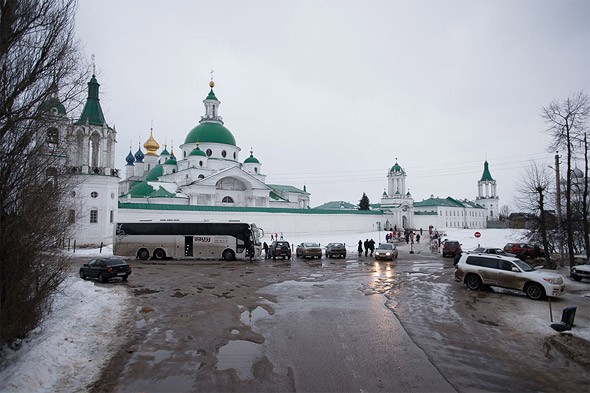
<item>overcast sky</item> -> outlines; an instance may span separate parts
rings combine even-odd
[[[475,199],[485,159],[489,160],[491,175],[497,181],[500,205],[512,205],[522,173],[530,161],[554,163],[540,109],[554,100],[561,101],[579,90],[590,92],[590,0],[576,1],[371,1],[160,1],[80,0],[77,22],[78,35],[88,57],[95,53],[97,76],[101,86],[101,103],[108,123],[118,131],[117,164],[124,174],[125,156],[147,140],[152,123],[156,140],[176,152],[204,113],[203,100],[209,92],[210,70],[214,70],[215,94],[221,102],[220,114],[241,149],[240,162],[247,158],[252,147],[269,184],[307,185],[313,207],[335,199],[357,203],[365,191],[372,203],[378,202],[387,184],[387,172],[397,161],[407,172],[406,184],[416,201],[433,196]]]

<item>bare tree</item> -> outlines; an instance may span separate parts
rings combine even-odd
[[[74,37],[74,21],[77,3],[73,0],[0,0],[0,321],[0,345],[22,338],[40,322],[51,304],[51,296],[65,277],[68,262],[56,246],[59,241],[67,236],[70,226],[64,210],[66,193],[70,187],[69,178],[63,173],[59,154],[47,147],[48,128],[55,119],[44,110],[58,85],[62,90],[62,102],[67,105],[83,88],[78,45]]]
[[[560,103],[555,101],[551,102],[548,107],[542,107],[542,116],[545,120],[548,126],[547,131],[553,139],[551,150],[558,150],[565,149],[567,162],[565,191],[566,203],[566,228],[568,252],[569,256],[570,267],[574,265],[574,244],[573,221],[572,194],[572,163],[576,148],[582,140],[590,114],[590,101],[589,97],[581,92],[579,92]]]
[[[530,167],[526,168],[520,184],[519,194],[516,199],[519,208],[525,211],[531,211],[536,219],[538,225],[533,230],[539,233],[546,257],[550,260],[550,250],[547,233],[547,213],[545,205],[545,199],[551,184],[551,176],[548,172],[546,164],[538,164],[531,161]]]
[[[503,205],[500,209],[499,215],[501,220],[507,219],[511,213],[510,208],[508,205]]]

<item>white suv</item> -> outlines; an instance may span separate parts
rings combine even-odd
[[[576,281],[581,281],[582,278],[585,278],[590,279],[590,261],[589,261],[585,263],[585,264],[573,266],[571,269],[571,277]]]
[[[464,282],[470,290],[477,290],[485,286],[496,286],[523,291],[528,297],[535,300],[550,296],[562,296],[565,292],[565,286],[563,278],[560,274],[533,269],[530,265],[516,258],[501,255],[479,254],[462,254],[456,266],[455,281]]]

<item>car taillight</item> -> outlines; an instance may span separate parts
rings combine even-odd
[[[128,270],[131,271],[132,269],[131,265],[128,265]]]
[[[106,267],[108,268],[106,269],[108,273],[111,273],[113,271],[112,267],[108,266],[110,267]]]

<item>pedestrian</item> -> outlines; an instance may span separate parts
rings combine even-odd
[[[416,236],[416,240],[419,245],[420,242],[420,238],[421,238],[420,234],[417,234]]]
[[[363,252],[363,245],[361,240],[359,240],[358,245],[358,256],[361,257]]]
[[[423,233],[423,229],[421,228],[420,228],[420,233],[421,237]]]
[[[283,239],[283,234],[281,231],[280,238],[282,241]]]
[[[248,256],[251,263],[253,263],[253,261],[255,253],[255,248],[253,242],[250,242],[250,243],[247,249],[248,251]]]
[[[265,259],[268,259],[269,253],[269,247],[267,243],[265,242],[263,243],[263,247],[265,254]]]
[[[389,244],[389,236],[390,236],[388,232],[385,236],[387,244],[388,242]]]
[[[274,239],[274,235],[272,233],[271,235],[271,241],[275,240]]]
[[[372,258],[373,254],[375,247],[375,242],[372,238],[369,242],[370,255]]]
[[[279,240],[278,233],[275,233],[275,240],[279,241],[277,240]]]
[[[365,253],[365,257],[369,256],[368,255],[369,247],[369,243],[368,239],[366,239],[363,245],[364,245]]]

